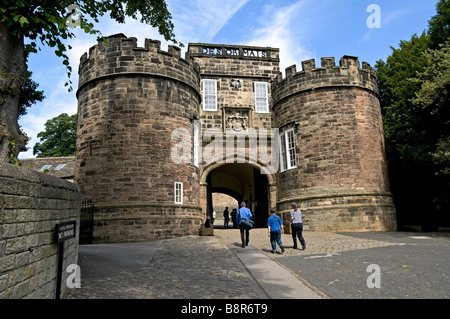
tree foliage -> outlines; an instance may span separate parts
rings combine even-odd
[[[437,5],[437,14],[429,20],[429,28],[420,35],[413,35],[410,40],[401,41],[398,48],[392,48],[392,53],[385,61],[377,60],[376,67],[379,81],[381,104],[392,193],[396,204],[399,224],[413,223],[432,228],[440,224],[450,225],[450,204],[448,194],[450,194],[450,106],[448,96],[450,88],[449,24],[450,20],[450,0],[441,0]]]
[[[25,84],[27,79],[26,60],[26,53],[37,53],[41,45],[55,48],[55,54],[62,59],[62,63],[66,66],[68,75],[67,90],[72,91],[70,77],[72,71],[66,51],[72,47],[65,45],[65,40],[75,37],[73,25],[80,27],[85,33],[102,35],[95,27],[95,23],[99,23],[99,18],[109,13],[110,17],[120,23],[124,23],[126,17],[137,19],[158,29],[159,33],[167,40],[177,44],[174,36],[170,13],[164,0],[54,0],[1,0],[0,5],[0,148],[0,161],[15,161],[19,152],[25,149],[27,138],[19,129],[18,123],[19,111],[19,97],[21,89]],[[28,39],[26,45],[24,41],[24,37]]]
[[[76,136],[77,114],[70,116],[63,112],[62,114],[49,120],[45,124],[45,131],[38,133],[37,137],[41,139],[41,142],[35,144],[33,148],[33,155],[37,155],[37,157],[50,157],[71,156],[75,155],[76,147]]]
[[[31,107],[35,103],[43,101],[45,97],[43,91],[37,90],[39,84],[32,79],[32,72],[27,70],[27,79],[21,89],[19,97],[19,106],[18,115],[19,117],[27,114],[27,108]]]
[[[392,48],[392,54],[386,58],[386,62],[379,60],[375,65],[378,74],[385,134],[388,145],[388,152],[396,155],[399,159],[415,163],[430,160],[427,157],[427,151],[426,134],[422,115],[423,111],[421,107],[416,106],[412,102],[414,95],[420,88],[420,84],[412,82],[410,79],[415,76],[417,72],[423,70],[426,62],[423,52],[427,49],[429,41],[428,37],[424,32],[421,36],[413,35],[410,41],[401,41],[398,49]]]
[[[124,23],[127,16],[157,28],[159,32],[166,40],[178,43],[175,39],[171,17],[164,0],[122,0],[118,1],[102,0],[89,0],[85,1],[75,0],[42,0],[38,1],[28,0],[3,0],[0,6],[1,17],[0,22],[6,25],[11,31],[13,36],[22,36],[31,40],[25,47],[26,52],[38,53],[39,44],[55,48],[55,54],[63,59],[63,64],[67,67],[69,79],[72,71],[66,51],[72,47],[65,45],[63,41],[74,37],[73,28],[69,26],[76,20],[78,26],[88,34],[102,34],[95,27],[93,22],[98,23],[100,17],[109,12],[111,18],[120,23]],[[69,91],[73,89],[69,86]]]
[[[433,160],[436,165],[436,174],[445,174],[450,175],[450,103],[449,99],[450,87],[450,39],[441,45],[439,49],[433,50],[427,50],[424,54],[427,64],[423,71],[418,73],[416,77],[411,80],[415,83],[420,83],[420,90],[416,92],[413,102],[417,106],[422,107],[427,114],[434,119],[434,131],[435,135],[433,141],[437,141],[433,146],[431,154]]]
[[[430,49],[439,49],[440,45],[446,41],[450,36],[450,0],[442,0],[437,3],[436,7],[437,13],[429,20],[429,24],[428,33],[430,36]]]

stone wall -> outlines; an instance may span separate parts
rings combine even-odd
[[[0,299],[16,298],[50,299],[55,298],[58,257],[58,244],[54,240],[55,225],[61,223],[69,221],[77,221],[76,238],[65,240],[63,270],[70,264],[76,264],[78,256],[79,200],[79,189],[77,185],[71,183],[45,173],[39,173],[26,168],[0,162]],[[61,289],[62,297],[67,291],[65,280],[69,274],[64,271]]]

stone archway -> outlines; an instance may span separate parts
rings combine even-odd
[[[244,200],[254,215],[255,227],[265,227],[269,213],[270,207],[276,205],[276,187],[275,176],[271,174],[260,174],[264,171],[264,167],[256,163],[214,163],[204,167],[201,174],[201,205],[205,219],[209,217],[213,210],[212,193],[217,192],[228,194],[240,202]]]

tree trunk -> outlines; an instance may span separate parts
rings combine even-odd
[[[19,94],[22,86],[26,78],[26,68],[24,50],[24,43],[22,34],[13,36],[11,30],[5,25],[0,22],[0,161],[5,162],[9,162],[12,154],[13,158],[23,149],[27,138],[20,133],[18,125],[18,112]]]

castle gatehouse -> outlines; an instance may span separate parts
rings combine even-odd
[[[334,58],[322,58],[318,67],[313,59],[302,63],[302,71],[294,65],[286,69],[283,77],[279,67],[279,50],[275,48],[195,43],[190,43],[183,59],[179,47],[169,46],[167,51],[161,51],[159,41],[146,39],[144,47],[138,47],[136,39],[117,34],[101,40],[81,57],[79,70],[77,149],[75,180],[81,187],[83,199],[94,202],[94,242],[137,241],[197,234],[214,209],[212,193],[226,193],[238,202],[245,201],[254,214],[256,226],[265,226],[271,206],[276,206],[285,219],[292,201],[297,202],[303,213],[304,228],[308,230],[343,231],[396,230],[395,209],[389,189],[378,88],[375,70],[354,56],[343,56],[337,66]]]

